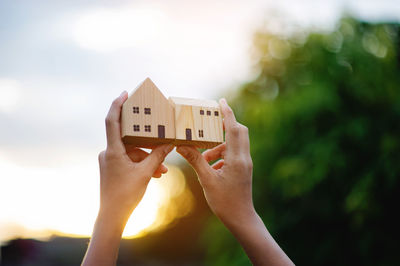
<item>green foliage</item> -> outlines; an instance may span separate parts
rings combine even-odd
[[[257,210],[276,240],[297,265],[394,265],[398,263],[397,244],[399,219],[396,215],[397,197],[400,193],[400,36],[399,24],[370,24],[346,18],[341,20],[336,30],[331,33],[311,33],[306,36],[296,35],[286,38],[264,32],[256,33],[255,44],[258,56],[260,74],[255,80],[243,85],[233,100],[233,107],[239,121],[249,127],[251,141],[251,151],[254,164],[254,199]],[[209,249],[209,260],[216,265],[229,265],[248,264],[245,255],[238,245],[218,223],[213,223],[207,235],[216,241]]]

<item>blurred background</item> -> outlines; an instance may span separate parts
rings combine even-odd
[[[399,225],[397,197],[400,193],[400,3],[396,0],[263,1],[259,0],[185,1],[174,0],[120,1],[21,1],[1,0],[0,8],[0,265],[78,265],[83,257],[98,209],[99,176],[96,156],[105,146],[104,119],[112,100],[124,90],[130,91],[149,76],[166,96],[214,99],[226,97],[231,104],[239,121],[249,127],[254,168],[254,202],[268,229],[291,259],[298,265],[399,265],[398,249]],[[127,225],[117,265],[251,265],[244,252],[230,234],[208,209],[194,171],[174,152],[166,159],[170,172],[158,180],[152,180],[144,198]]]

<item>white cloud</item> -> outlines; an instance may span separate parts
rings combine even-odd
[[[0,112],[10,113],[16,110],[20,101],[21,95],[21,86],[20,84],[17,80],[5,78],[0,78]]]
[[[87,10],[71,16],[67,21],[74,21],[69,28],[69,37],[73,42],[84,50],[96,52],[110,59],[108,66],[110,73],[116,79],[115,84],[125,80],[125,84],[132,87],[149,75],[167,96],[180,96],[201,98],[216,97],[219,91],[245,79],[251,69],[251,62],[247,56],[251,41],[251,35],[253,23],[260,16],[253,13],[255,6],[247,7],[240,2],[224,3],[207,2],[203,3],[185,3],[177,1],[172,1],[167,3],[159,1],[146,1],[118,7]]]
[[[112,100],[123,89],[130,90],[149,75],[167,96],[178,96],[206,98],[219,96],[223,89],[248,79],[252,63],[249,58],[252,33],[266,20],[278,34],[284,30],[278,20],[301,27],[331,28],[345,8],[366,19],[400,18],[400,6],[397,0],[376,1],[368,0],[328,0],[324,1],[308,0],[251,0],[247,1],[223,0],[219,1],[137,0],[125,5],[110,3],[108,8],[100,8],[95,4],[83,7],[69,3],[73,11],[35,0],[35,7],[41,3],[40,8],[31,9],[34,15],[26,17],[24,12],[10,14],[17,24],[10,24],[3,32],[0,53],[0,120],[2,124],[0,135],[1,152],[0,157],[0,202],[6,204],[0,213],[0,224],[8,220],[37,229],[52,227],[61,224],[67,226],[81,224],[85,232],[90,232],[98,202],[97,152],[105,145],[104,118]],[[0,16],[0,22],[5,22],[5,16]],[[49,217],[45,223],[41,217]],[[7,12],[13,8],[0,11]]]
[[[82,47],[88,49],[92,49],[96,51],[105,52],[113,51],[123,48],[146,44],[152,41],[156,41],[158,35],[162,33],[163,24],[165,19],[164,15],[161,11],[154,8],[146,7],[139,7],[135,8],[122,8],[96,9],[88,11],[81,15],[73,25],[72,30],[74,40]]]

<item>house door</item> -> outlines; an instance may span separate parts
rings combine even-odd
[[[186,140],[192,140],[192,133],[190,128],[186,128]]]
[[[165,138],[165,126],[163,125],[158,125],[158,138],[163,139]]]

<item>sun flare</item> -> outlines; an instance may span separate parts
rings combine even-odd
[[[186,186],[185,178],[182,172],[179,168],[172,166],[168,166],[169,170],[165,177],[158,179],[152,179],[142,200],[133,213],[125,229],[123,237],[130,237],[128,238],[143,236],[148,232],[161,229],[168,225],[172,220],[186,215],[191,210],[193,201],[192,195]]]
[[[90,237],[98,208],[98,178],[94,175],[97,171],[91,167],[82,165],[66,169],[59,169],[55,168],[49,169],[20,167],[0,156],[0,166],[3,174],[0,178],[0,200],[3,204],[0,214],[0,242],[15,238],[47,238],[54,235],[77,237]],[[193,205],[193,197],[185,182],[185,178],[181,170],[174,166],[168,166],[169,172],[158,179],[152,179],[142,200],[133,213],[124,231],[124,237],[133,238],[143,236],[152,231],[162,230],[172,221],[189,213]]]

